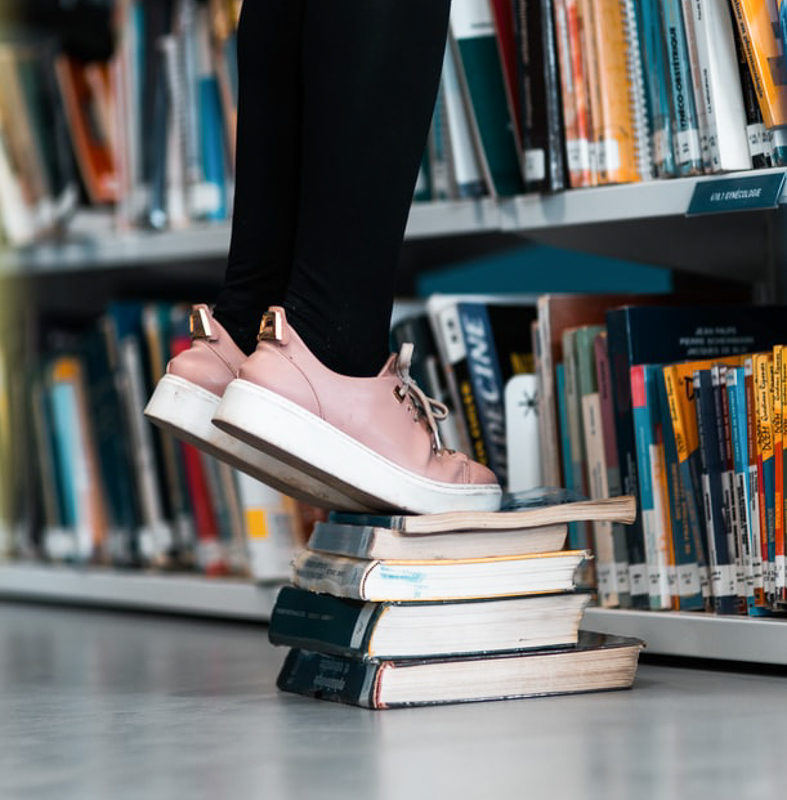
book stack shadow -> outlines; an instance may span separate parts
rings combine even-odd
[[[629,688],[633,683],[642,642],[634,638],[608,635],[581,630],[582,615],[593,595],[577,590],[576,572],[591,555],[583,550],[564,550],[569,522],[602,519],[630,524],[636,512],[632,497],[542,505],[528,502],[497,512],[459,512],[406,516],[379,516],[333,513],[327,522],[318,522],[306,548],[295,557],[292,584],[282,588],[271,616],[269,639],[273,644],[290,647],[276,684],[283,691],[377,709],[447,703],[506,699]]]

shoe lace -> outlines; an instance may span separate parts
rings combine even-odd
[[[396,390],[397,398],[402,402],[408,397],[415,411],[414,421],[424,420],[431,432],[433,441],[433,449],[438,452],[443,450],[437,422],[447,418],[449,411],[445,404],[428,396],[418,385],[410,373],[410,369],[414,347],[413,343],[404,343],[401,348],[396,361],[396,370],[401,383]]]

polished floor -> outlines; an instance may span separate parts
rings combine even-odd
[[[0,603],[0,800],[175,800],[288,800],[297,798],[407,800],[454,798],[586,798],[610,800],[783,798],[787,796],[787,674],[725,671],[641,664],[634,690],[614,693],[375,712],[277,693],[273,682],[284,653],[269,646],[262,626]]]

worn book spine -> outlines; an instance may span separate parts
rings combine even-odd
[[[372,708],[379,708],[376,691],[378,674],[380,667],[379,663],[345,658],[298,649],[291,649],[287,656],[277,679],[277,686],[280,690],[292,692],[320,699]]]
[[[280,591],[273,609],[268,632],[269,640],[272,644],[303,648],[339,655],[351,655],[361,658],[369,656],[369,643],[372,632],[387,605],[376,603],[367,603],[340,598],[327,594],[317,594],[285,585]]]

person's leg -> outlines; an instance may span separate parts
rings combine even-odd
[[[302,46],[305,0],[250,0],[243,4],[238,30],[238,73],[239,81],[235,192],[231,240],[225,276],[213,313],[241,349],[248,354],[254,350],[262,313],[271,305],[281,304],[285,297],[293,259],[299,200],[302,116]]]
[[[329,368],[344,375],[365,376],[377,374],[388,356],[388,335],[398,259],[412,197],[434,107],[443,58],[450,0],[306,0],[303,39],[301,47],[303,83],[301,181],[293,270],[284,305],[289,319],[313,353]]]

